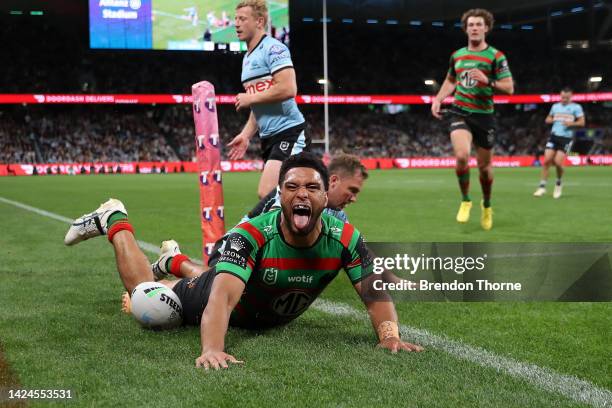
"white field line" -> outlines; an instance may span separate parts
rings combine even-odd
[[[501,356],[481,348],[469,345],[431,333],[426,330],[401,325],[400,329],[403,337],[421,345],[441,350],[453,356],[481,366],[485,368],[489,368],[526,382],[542,390],[562,395],[577,402],[591,405],[595,407],[612,407],[612,392],[586,381],[573,376],[560,374],[551,369],[540,367],[534,364],[526,363],[507,357]],[[345,304],[319,299],[312,305],[315,309],[330,314],[358,319],[367,319],[366,313],[360,312]],[[73,223],[72,219],[19,202],[0,197],[0,201],[7,204],[50,218],[67,223]],[[157,254],[159,250],[157,246],[143,241],[137,241],[140,247],[145,251]]]

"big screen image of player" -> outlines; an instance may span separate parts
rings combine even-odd
[[[237,0],[89,0],[90,48],[101,49],[197,50],[211,51],[228,48],[232,51],[244,51],[247,47],[238,41],[234,27],[234,13]],[[289,29],[289,0],[268,1],[272,35],[287,42]]]

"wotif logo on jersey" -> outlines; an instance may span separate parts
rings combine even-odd
[[[300,276],[292,276],[288,277],[288,282],[291,283],[312,283],[313,281],[313,276],[302,275]]]

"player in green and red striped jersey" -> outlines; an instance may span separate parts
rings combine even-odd
[[[323,212],[327,204],[328,174],[323,162],[311,153],[302,153],[289,157],[282,165],[279,177],[281,208],[261,215],[237,226],[230,231],[220,258],[214,267],[198,276],[171,281],[163,280],[159,282],[173,289],[181,301],[183,324],[200,326],[202,353],[196,360],[196,367],[213,368],[228,368],[228,362],[237,363],[236,359],[225,352],[225,336],[229,325],[250,328],[265,328],[286,324],[301,315],[343,268],[346,272],[353,286],[366,306],[373,326],[379,335],[379,346],[393,351],[422,351],[422,347],[400,341],[396,310],[387,293],[375,291],[373,283],[380,276],[373,274],[373,261],[359,232],[350,224]],[[129,294],[139,283],[153,281],[153,272],[144,255],[137,245],[132,227],[127,218],[127,211],[120,201],[111,199],[97,210],[80,218],[70,228],[65,239],[66,244],[73,245],[87,239],[106,234],[115,250],[118,272]],[[180,269],[180,264],[188,259],[179,254],[173,257],[171,270]]]
[[[494,21],[491,13],[483,9],[471,9],[464,13],[461,20],[468,39],[468,45],[454,52],[450,59],[450,67],[443,85],[432,103],[432,115],[438,119],[442,118],[441,105],[444,99],[454,93],[454,106],[445,113],[445,117],[448,121],[451,140],[456,160],[456,171],[462,196],[462,201],[456,218],[459,223],[466,223],[469,219],[472,203],[469,194],[469,160],[472,141],[474,142],[483,195],[481,225],[486,230],[490,230],[493,224],[491,202],[491,191],[493,180],[491,159],[496,127],[494,115],[493,96],[495,92],[510,94],[514,93],[514,85],[505,54],[486,43],[486,35],[492,30]]]

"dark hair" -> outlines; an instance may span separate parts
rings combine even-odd
[[[461,20],[462,26],[464,31],[467,31],[467,21],[469,17],[482,17],[486,26],[489,28],[489,33],[493,28],[494,22],[494,18],[491,12],[485,9],[475,8],[476,9],[471,9],[467,11],[462,15]]]
[[[368,178],[368,171],[357,156],[344,153],[333,156],[328,166],[328,170],[330,174],[340,174],[344,176],[353,176],[358,170],[364,180]]]
[[[560,91],[563,93],[571,93],[573,92],[571,88],[567,86],[565,87]]]
[[[285,178],[287,172],[291,169],[300,167],[311,168],[318,172],[323,180],[325,191],[327,191],[329,187],[329,177],[327,168],[319,157],[312,153],[308,152],[303,152],[292,156],[291,156],[282,163],[279,176],[279,185],[281,185]]]

